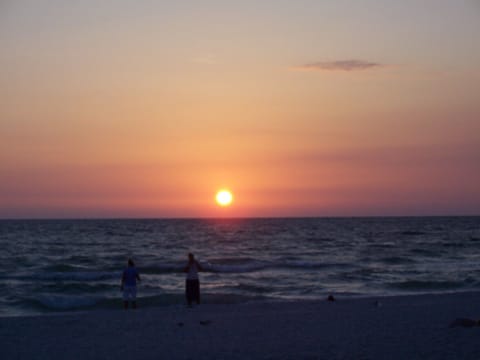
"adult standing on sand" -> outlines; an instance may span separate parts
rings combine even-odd
[[[185,268],[184,267],[184,272],[187,273],[186,278],[186,297],[188,306],[191,307],[192,305],[192,301],[194,301],[198,304],[200,304],[200,286],[198,272],[204,270],[201,266],[195,259],[193,254],[189,252],[188,257],[188,262]]]
[[[128,259],[127,268],[123,272],[121,283],[121,289],[123,292],[124,309],[128,309],[129,303],[130,300],[132,303],[132,308],[134,309],[138,306],[136,305],[137,285],[137,279],[140,283],[140,275],[132,259]]]

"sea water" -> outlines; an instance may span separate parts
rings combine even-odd
[[[184,306],[184,275],[182,271],[189,252],[193,252],[205,271],[200,274],[202,302],[225,303],[306,299],[323,301],[330,293],[337,297],[382,296],[405,294],[455,292],[480,290],[480,217],[452,217],[380,218],[285,218],[263,219],[75,220],[24,220],[0,221],[0,316],[7,316],[121,307],[120,280],[128,258],[135,260],[142,278],[138,291],[139,306]]]

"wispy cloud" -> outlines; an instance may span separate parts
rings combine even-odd
[[[355,71],[366,70],[380,67],[384,67],[385,65],[379,63],[368,61],[349,59],[351,60],[322,61],[315,62],[293,67],[292,70],[307,71]]]
[[[198,64],[209,65],[213,65],[218,64],[218,61],[215,55],[213,54],[202,54],[202,55],[194,57],[191,61]]]

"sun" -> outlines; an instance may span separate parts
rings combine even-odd
[[[215,198],[218,205],[225,207],[231,205],[232,201],[233,201],[233,197],[232,193],[228,190],[224,189],[218,191]]]

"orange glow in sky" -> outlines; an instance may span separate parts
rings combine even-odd
[[[387,6],[379,0],[329,2],[315,1],[240,1],[130,2],[102,1],[63,2],[49,1],[5,1],[0,6],[0,218],[115,217],[223,217],[415,215],[449,215],[480,214],[480,71],[480,46],[472,46],[472,34],[480,34],[480,8],[476,3],[435,0],[392,2]],[[211,199],[221,183],[235,189],[235,206],[221,207]]]

